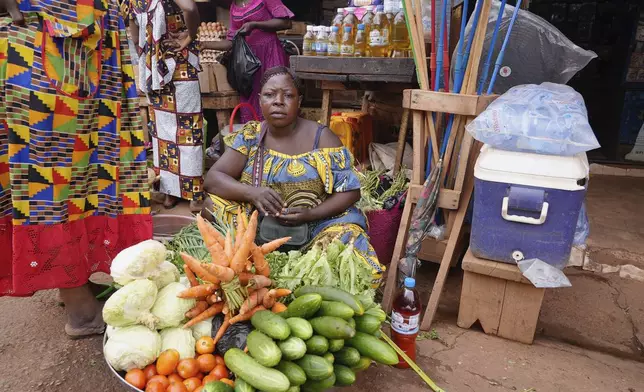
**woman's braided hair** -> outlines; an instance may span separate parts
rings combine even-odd
[[[292,80],[294,85],[298,92],[298,95],[303,95],[304,86],[300,78],[290,68],[282,66],[278,66],[270,69],[266,71],[262,77],[260,84],[260,91],[264,86],[272,77],[280,75],[289,75]]]

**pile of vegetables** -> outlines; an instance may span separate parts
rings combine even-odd
[[[252,392],[256,390],[267,392],[323,391],[336,386],[350,386],[356,381],[356,373],[366,369],[374,362],[389,365],[398,364],[398,356],[390,346],[379,338],[381,324],[385,319],[385,312],[372,304],[363,304],[356,296],[334,287],[308,286],[298,289],[295,293],[296,298],[284,311],[277,314],[267,311],[259,311],[252,316],[251,321],[255,329],[249,335],[247,341],[247,353],[238,349],[229,349],[224,357],[225,364],[236,376],[235,391]]]
[[[364,212],[386,209],[391,209],[396,203],[397,198],[405,192],[408,187],[408,182],[404,170],[400,170],[393,178],[385,175],[385,171],[372,171],[358,172],[361,185],[361,198],[356,205],[361,210]]]
[[[376,292],[372,287],[372,268],[359,257],[354,248],[353,241],[346,245],[337,238],[329,242],[325,241],[317,242],[309,251],[303,254],[294,250],[288,253],[274,252],[266,256],[271,268],[271,278],[279,286],[294,291],[302,287],[321,285],[337,287],[352,294],[357,295],[372,303]]]

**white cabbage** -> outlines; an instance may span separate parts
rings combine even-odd
[[[153,306],[151,312],[158,320],[157,329],[162,329],[174,327],[178,327],[182,323],[185,318],[185,314],[196,305],[196,299],[185,299],[179,298],[176,296],[187,288],[180,283],[171,283],[159,291],[156,301]]]
[[[158,291],[156,285],[150,280],[144,279],[131,282],[115,292],[106,302],[103,309],[103,318],[106,323],[114,327],[125,327],[137,324],[142,324],[154,329],[156,319],[150,312],[156,300]]]
[[[119,327],[115,327],[108,325],[106,327],[106,331],[105,331],[108,338],[112,336],[113,333],[120,329]]]
[[[195,349],[196,341],[190,329],[176,328],[170,328],[160,331],[161,341],[161,352],[171,349],[174,349],[178,351],[180,355],[180,359],[193,358],[195,357]]]
[[[179,271],[175,265],[168,261],[164,261],[159,267],[153,276],[149,277],[157,286],[158,289],[161,289],[168,285],[168,284],[178,282],[180,278],[180,274]]]
[[[197,340],[201,338],[206,336],[211,337],[212,330],[212,326],[213,318],[209,318],[205,320],[196,324],[192,327],[192,331],[193,337]]]
[[[161,337],[158,333],[143,326],[132,326],[114,330],[108,340],[104,347],[104,355],[109,364],[117,371],[128,371],[134,369],[141,369],[155,361],[161,353]]]
[[[148,240],[123,250],[112,261],[110,274],[117,284],[124,286],[135,280],[149,278],[157,275],[159,267],[165,260],[167,251],[163,244],[154,240]]]

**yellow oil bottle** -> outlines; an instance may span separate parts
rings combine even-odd
[[[353,57],[355,48],[354,45],[355,41],[353,32],[351,27],[345,25],[344,30],[342,35],[341,50],[341,57]]]
[[[316,56],[314,26],[307,26],[307,31],[303,38],[303,56]]]
[[[331,33],[329,34],[327,50],[327,55],[330,57],[336,57],[340,56],[341,51],[340,46],[341,48],[341,43],[342,37],[339,32],[339,28],[336,26],[331,26]]]
[[[358,25],[354,47],[354,57],[368,57],[367,51],[368,43],[368,36],[366,32],[366,25],[362,23]]]
[[[392,57],[409,57],[410,41],[406,22],[404,10],[400,9],[395,16],[393,21],[391,37]]]
[[[369,52],[372,57],[387,57],[390,49],[390,37],[391,27],[382,6],[378,6],[376,15],[375,15],[369,36]]]
[[[357,26],[359,23],[359,21],[355,14],[356,8],[354,7],[349,7],[345,9],[346,14],[343,21],[341,32],[344,32],[344,28],[349,27],[351,28],[352,39],[355,39],[355,35],[357,30]]]
[[[323,26],[318,27],[318,32],[316,42],[316,48],[317,56],[323,57],[327,55],[328,47],[328,35],[327,28]]]
[[[333,20],[332,25],[333,26],[331,27],[336,26],[340,29],[342,28],[343,22],[345,15],[345,9],[343,8],[337,8],[337,13]]]

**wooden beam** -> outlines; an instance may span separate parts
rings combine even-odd
[[[295,72],[304,73],[343,74],[344,75],[354,74],[361,75],[397,75],[402,76],[415,77],[416,68],[413,59],[409,58],[370,58],[324,57],[294,56],[290,56],[290,66]]]
[[[457,210],[459,206],[459,202],[461,195],[461,191],[457,191],[448,189],[441,189],[439,194],[438,203],[438,207],[442,209],[453,210]],[[410,184],[410,197],[413,203],[417,203],[423,190],[423,185]]]
[[[413,110],[418,110],[430,112],[447,113],[468,116],[477,116],[484,111],[487,107],[497,96],[482,96],[418,90],[405,90],[403,93],[403,107]]]
[[[323,92],[322,110],[321,119],[322,124],[326,126],[330,126],[330,121],[332,113],[332,104],[333,90],[329,90],[325,89]]]
[[[404,109],[402,115],[401,124],[399,132],[398,145],[397,143],[396,155],[393,172],[394,176],[400,171],[404,157],[404,152],[406,147],[406,143],[407,131],[410,114],[409,109]],[[363,107],[363,113],[365,110]]]

